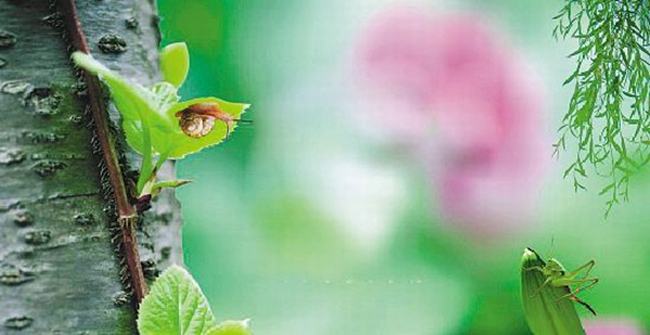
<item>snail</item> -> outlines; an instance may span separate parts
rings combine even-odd
[[[198,103],[176,113],[175,116],[179,118],[179,125],[183,132],[187,135],[194,138],[200,138],[206,136],[214,129],[216,119],[222,122],[226,125],[226,137],[228,137],[233,123],[241,120],[232,118],[233,117],[220,109],[217,103]]]

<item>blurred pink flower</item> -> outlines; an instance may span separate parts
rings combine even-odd
[[[589,320],[584,322],[587,335],[643,335],[645,333],[637,322],[627,319],[613,319],[609,320]]]
[[[360,54],[360,65],[365,81],[382,92],[381,100],[400,102],[381,103],[391,107],[374,109],[374,116],[383,125],[394,130],[393,136],[410,139],[405,142],[417,143],[437,185],[443,214],[448,220],[467,231],[483,235],[487,233],[497,233],[530,223],[540,184],[542,167],[550,155],[544,144],[540,87],[532,79],[536,75],[526,68],[514,49],[478,15],[462,14],[438,16],[428,15],[426,10],[392,10],[376,20],[363,39]]]

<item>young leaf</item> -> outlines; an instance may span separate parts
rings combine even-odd
[[[221,323],[209,331],[207,335],[253,335],[249,328],[249,320],[244,320],[242,321],[225,321]]]
[[[141,303],[137,322],[140,335],[205,335],[216,326],[214,317],[207,301],[199,287],[190,274],[180,267],[174,265],[167,269],[155,282],[150,292]]]
[[[169,159],[180,159],[187,155],[217,144],[224,140],[228,134],[236,128],[236,121],[232,125],[224,122],[216,122],[214,128],[205,136],[198,138],[187,136],[180,127],[177,113],[193,105],[204,103],[214,103],[233,120],[238,120],[241,115],[250,105],[241,103],[233,103],[213,97],[197,98],[179,103],[175,88],[167,83],[159,83],[153,86],[151,91],[135,83],[131,83],[107,68],[87,54],[75,52],[72,57],[77,65],[99,76],[104,80],[111,90],[112,99],[122,116],[123,128],[128,142],[138,153],[145,154],[149,148],[153,149],[152,154],[163,154]]]
[[[547,264],[531,249],[525,248],[522,258],[521,278],[522,288],[522,299],[525,316],[532,333],[538,335],[584,335],[585,333],[573,302],[569,299],[564,296],[569,293],[567,287],[554,287],[545,282],[546,278],[541,271],[531,270],[536,267],[543,267]]]
[[[225,122],[216,122],[212,131],[205,136],[198,138],[188,136],[183,132],[178,123],[175,124],[174,131],[168,135],[170,140],[174,145],[170,148],[169,155],[169,159],[178,159],[206,148],[220,143],[225,139],[229,132],[231,133],[237,126],[237,122],[234,122],[230,125]],[[198,98],[178,103],[172,106],[167,112],[168,117],[172,117],[177,118],[176,114],[181,111],[193,105],[208,103],[217,104],[221,110],[227,114],[233,120],[238,120],[250,105],[242,103],[234,103],[211,97]]]
[[[179,159],[185,156],[221,142],[236,128],[240,115],[248,108],[248,104],[232,103],[212,97],[198,98],[179,103],[178,87],[184,80],[188,72],[189,62],[187,48],[184,43],[175,43],[164,48],[161,53],[161,63],[166,81],[154,84],[150,90],[136,83],[132,83],[106,67],[87,54],[75,51],[71,57],[77,65],[92,74],[96,75],[105,82],[110,89],[112,99],[122,117],[122,127],[128,144],[143,157],[137,188],[139,198],[151,193],[151,186],[155,182],[157,169],[166,159]],[[154,166],[153,159],[157,154],[159,163]]]
[[[165,133],[171,130],[173,126],[174,120],[165,117],[163,113],[157,112],[156,106],[160,105],[159,98],[154,93],[135,83],[129,82],[97,61],[89,55],[79,52],[74,52],[72,57],[77,65],[94,74],[99,76],[110,88],[112,100],[122,116],[123,127],[127,141],[133,149],[142,154],[148,149],[146,143],[153,140],[145,138],[151,135],[151,138],[160,138],[159,133]]]
[[[160,65],[164,80],[176,87],[180,87],[185,80],[189,70],[189,54],[187,46],[183,41],[178,43],[173,43],[166,46],[160,51]]]

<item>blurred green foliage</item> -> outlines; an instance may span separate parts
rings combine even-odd
[[[641,199],[650,195],[648,175],[640,174],[629,191],[639,195],[613,211],[604,221],[602,201],[594,194],[574,193],[571,185],[562,179],[563,160],[553,163],[542,191],[541,208],[530,229],[491,240],[477,236],[467,236],[441,223],[424,172],[395,151],[383,150],[355,133],[348,116],[355,110],[331,97],[345,97],[350,85],[341,73],[364,18],[386,5],[387,1],[182,1],[159,0],[163,44],[179,41],[188,42],[192,62],[188,79],[180,93],[185,98],[209,95],[253,104],[247,116],[255,121],[252,126],[243,125],[225,143],[179,162],[179,177],[196,180],[177,192],[183,204],[185,260],[221,320],[250,318],[256,334],[528,334],[521,307],[519,281],[520,256],[525,247],[534,247],[546,255],[561,258],[570,269],[593,257],[597,262],[593,274],[602,279],[598,286],[582,295],[603,317],[627,316],[643,322],[650,319],[650,293],[645,286],[650,274],[650,225],[646,223],[647,207]],[[546,131],[552,139],[571,94],[561,84],[574,65],[567,57],[574,45],[556,42],[551,35],[554,17],[563,2],[557,1],[529,3],[515,0],[493,1],[450,1],[449,8],[481,11],[499,23],[542,74],[547,93]],[[388,227],[371,227],[358,233],[344,219],[335,199],[325,197],[345,176],[336,175],[328,164],[340,156],[356,160],[365,172],[389,171],[406,186],[399,210],[391,211]],[[373,199],[358,204],[359,227],[372,212],[363,205]],[[343,187],[340,197],[358,191],[355,187]],[[591,318],[582,310],[581,317]]]

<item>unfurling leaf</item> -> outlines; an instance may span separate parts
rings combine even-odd
[[[213,129],[199,138],[186,135],[180,125],[180,118],[175,114],[194,105],[204,103],[217,104],[220,110],[227,115],[229,120],[238,120],[240,116],[249,106],[248,104],[228,102],[214,97],[196,98],[191,100],[179,102],[175,87],[165,82],[154,85],[151,90],[145,88],[135,83],[131,83],[98,62],[88,55],[80,52],[75,52],[72,57],[77,65],[100,77],[110,87],[112,100],[122,115],[123,128],[128,142],[136,151],[144,155],[149,145],[155,154],[161,154],[170,159],[179,159],[189,154],[197,152],[207,147],[218,144],[231,132],[236,128],[236,122],[215,122]]]
[[[522,258],[521,278],[522,292],[522,299],[525,316],[531,331],[536,335],[584,335],[585,332],[582,326],[574,305],[571,300],[566,298],[566,294],[570,293],[567,287],[555,287],[544,282],[548,279],[541,271],[531,270],[535,268],[542,268],[547,264],[531,249],[525,248]]]
[[[180,87],[184,82],[189,71],[189,52],[186,44],[182,42],[177,43],[173,43],[166,46],[160,51],[160,65],[164,80],[176,87]]]
[[[142,302],[139,309],[138,330],[141,335],[207,335],[209,330],[215,327],[215,320],[207,301],[194,279],[185,270],[178,266],[171,266],[156,280],[150,292]]]
[[[155,173],[166,159],[180,159],[190,154],[220,143],[235,129],[242,113],[248,108],[248,104],[228,102],[214,97],[197,98],[187,101],[180,101],[178,94],[178,87],[184,80],[188,71],[189,64],[187,48],[184,43],[175,43],[164,48],[161,53],[161,65],[166,81],[156,83],[149,89],[125,79],[103,65],[87,54],[75,51],[71,57],[78,66],[97,76],[106,83],[110,90],[112,100],[122,117],[122,128],[128,144],[137,152],[143,156],[140,176],[137,184],[138,198],[146,195],[155,181]],[[153,160],[157,154],[159,163],[154,164]]]

